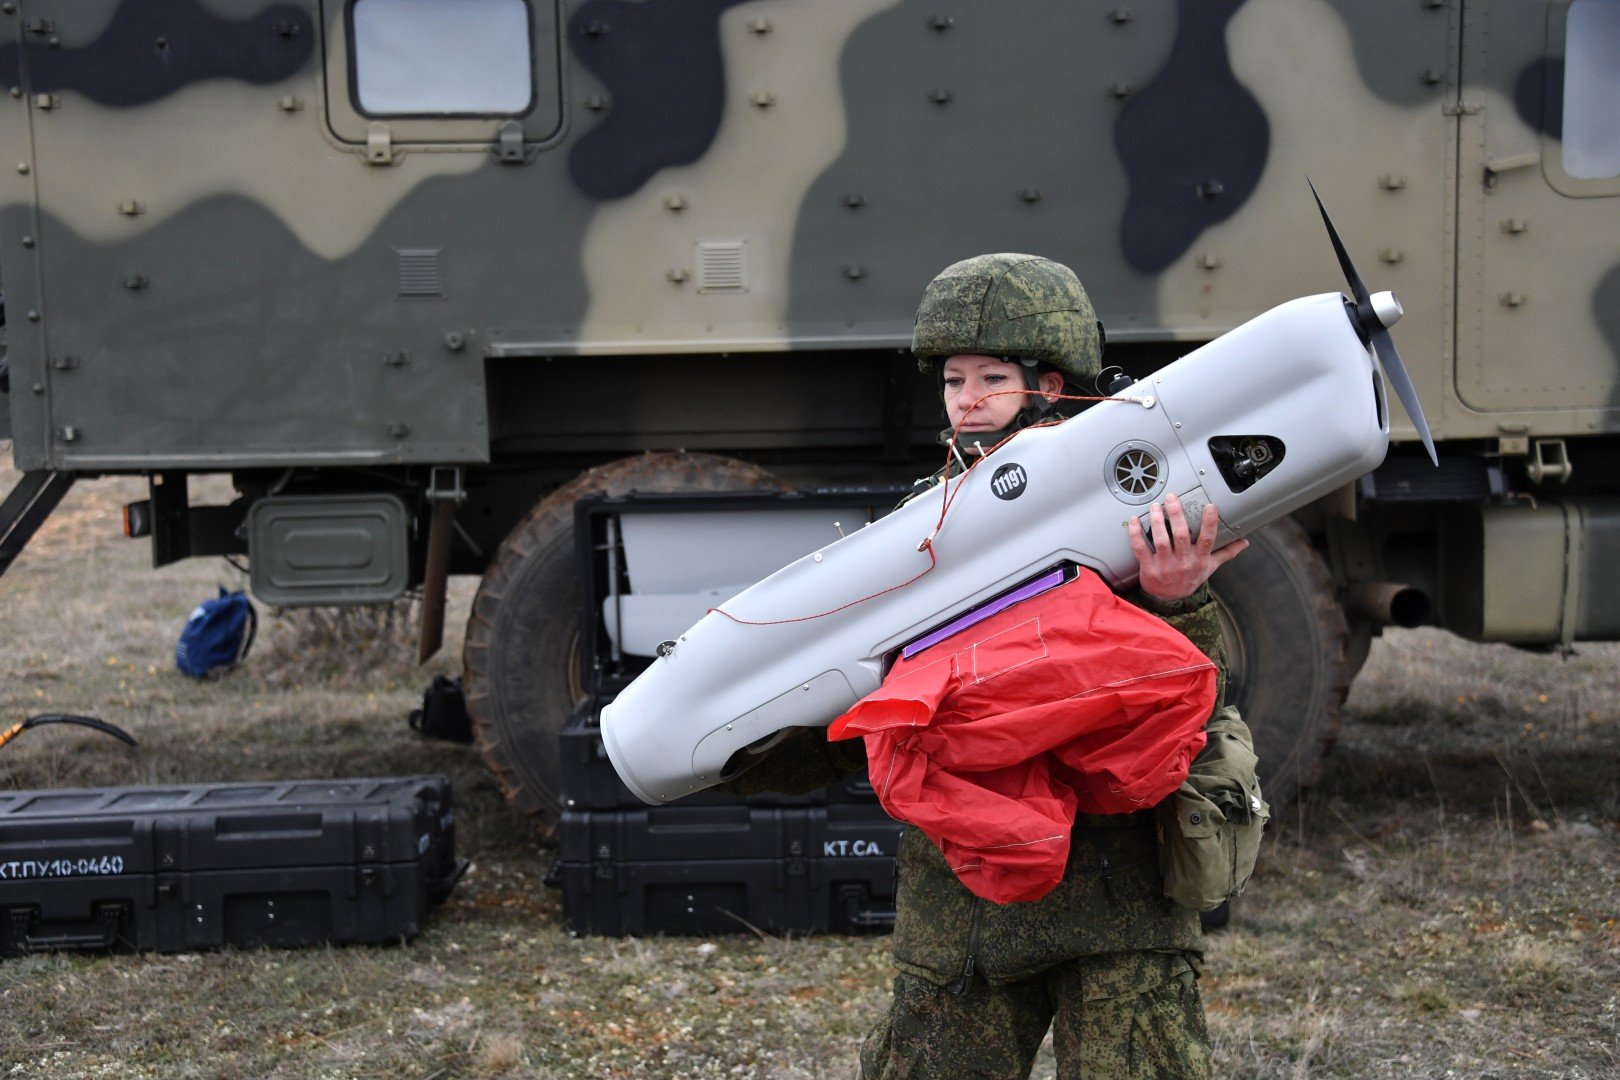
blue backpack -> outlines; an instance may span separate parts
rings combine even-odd
[[[257,618],[253,606],[242,591],[229,592],[221,586],[218,598],[206,600],[193,610],[181,632],[176,651],[176,666],[184,674],[198,678],[232,668],[247,655],[256,634]]]

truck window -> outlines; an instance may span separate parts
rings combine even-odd
[[[530,10],[526,0],[354,0],[349,10],[353,103],[361,114],[371,117],[519,116],[528,112],[535,103],[533,40]]]
[[[363,154],[372,164],[391,164],[412,147],[482,153],[499,146],[512,153],[511,139],[520,132],[523,154],[555,147],[563,142],[561,0],[319,0],[324,31],[325,103],[329,131],[349,152]]]
[[[1562,166],[1572,179],[1593,180],[1620,177],[1620,91],[1620,0],[1573,0],[1569,7],[1566,27],[1562,135]]]

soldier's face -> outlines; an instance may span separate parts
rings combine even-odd
[[[1019,365],[995,357],[973,354],[960,354],[949,357],[943,364],[944,400],[947,417],[953,428],[959,424],[963,437],[975,432],[993,431],[1007,426],[1026,403],[1027,393],[1010,393],[1024,389],[1023,373]],[[1045,391],[1055,393],[1061,390],[1062,376],[1048,371],[1040,376],[1040,386]]]

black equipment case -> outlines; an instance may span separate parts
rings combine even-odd
[[[698,512],[779,507],[796,511],[825,507],[852,530],[895,506],[900,494],[890,488],[804,494],[634,495],[576,502],[576,536],[583,584],[581,651],[587,676],[588,701],[565,725],[560,738],[562,813],[558,834],[562,851],[546,880],[562,890],[565,925],[572,933],[605,935],[826,932],[867,933],[893,929],[894,859],[902,826],[883,811],[863,773],[803,795],[763,795],[744,800],[707,790],[667,806],[647,807],[620,782],[602,747],[597,718],[603,707],[650,661],[616,651],[603,622],[603,601],[637,575],[617,541],[624,515]]]
[[[801,807],[758,807],[734,800],[733,806],[663,807],[639,810],[564,812],[560,829],[562,856],[554,872],[563,891],[565,924],[575,934],[711,934],[753,931],[858,933],[891,930],[894,916],[894,857],[902,827],[875,803]]]
[[[228,945],[292,945],[396,942],[417,935],[429,910],[447,896],[467,865],[454,857],[454,810],[449,781],[440,776],[423,777],[0,792],[0,956],[52,949],[127,949],[181,952]]]

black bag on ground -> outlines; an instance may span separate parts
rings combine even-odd
[[[435,675],[429,687],[424,691],[421,706],[410,713],[408,719],[410,727],[425,737],[467,744],[473,742],[473,733],[469,714],[466,708],[461,680]]]

